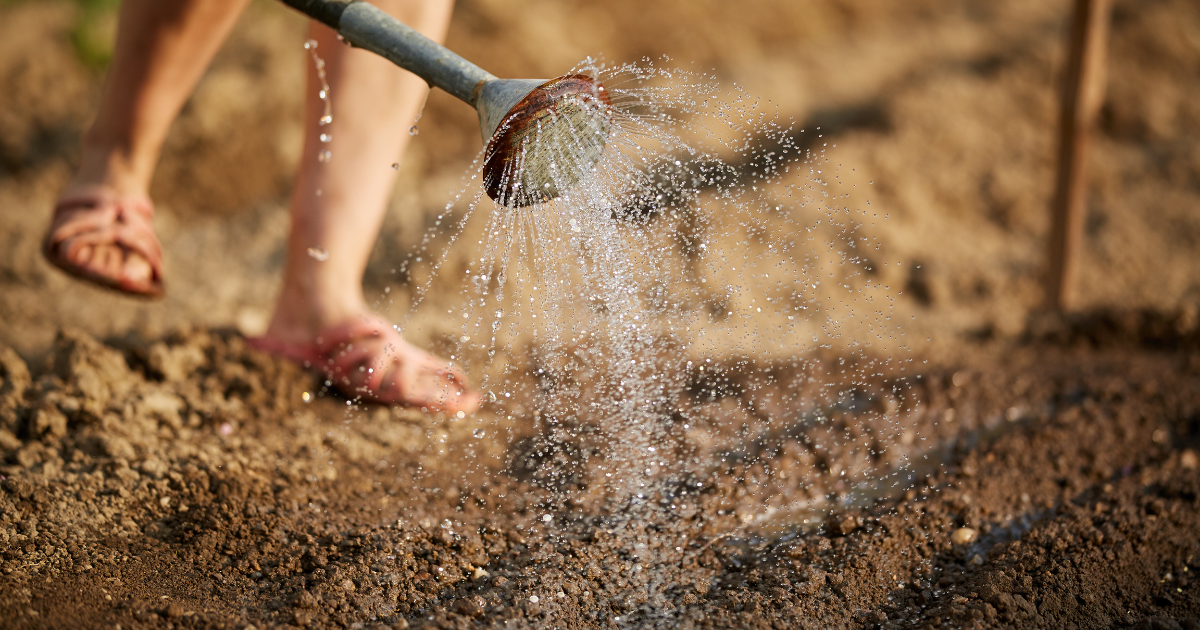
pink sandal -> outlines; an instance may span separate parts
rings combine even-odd
[[[247,339],[249,345],[257,350],[292,360],[322,375],[348,396],[370,402],[417,407],[432,411],[471,412],[479,407],[480,396],[466,388],[466,378],[462,372],[410,344],[391,325],[377,316],[362,316],[322,330],[313,344],[293,344],[260,337]]]
[[[70,275],[127,294],[152,298],[161,297],[165,290],[162,278],[162,248],[153,229],[153,204],[145,196],[116,196],[103,188],[92,192],[60,199],[54,208],[54,219],[43,243],[43,254],[49,262]],[[146,277],[131,276],[127,271],[131,253],[143,258],[149,267]],[[96,248],[114,244],[122,250],[120,261],[111,258],[101,259],[95,256]]]

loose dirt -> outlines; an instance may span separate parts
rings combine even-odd
[[[700,3],[478,1],[459,3],[450,46],[502,76],[551,76],[594,53],[618,63],[665,53],[770,99],[803,127],[822,127],[845,169],[887,219],[865,234],[881,244],[879,281],[897,290],[894,313],[910,339],[931,339],[900,360],[829,353],[794,362],[741,356],[715,347],[708,372],[688,372],[686,392],[667,403],[663,449],[677,465],[641,497],[616,490],[597,471],[610,446],[585,416],[566,424],[494,403],[468,420],[350,404],[297,368],[246,349],[243,335],[262,331],[282,262],[288,177],[298,158],[304,21],[270,2],[255,2],[172,130],[154,188],[171,289],[164,304],[133,302],[68,281],[39,260],[38,247],[53,199],[69,173],[102,80],[71,42],[112,25],[69,2],[0,3],[0,409],[0,627],[26,628],[887,627],[1199,628],[1200,548],[1200,125],[1200,11],[1184,0],[1116,4],[1109,89],[1096,149],[1080,291],[1083,312],[1065,319],[1036,316],[1054,148],[1055,94],[1068,2],[911,2],[865,9],[853,2]],[[375,303],[422,345],[437,347],[454,331],[439,323],[454,288],[412,304],[422,271],[403,278],[390,271],[412,256],[479,147],[475,122],[463,106],[435,92],[409,155],[366,282]],[[889,367],[863,381],[848,364],[873,359]],[[521,372],[523,347],[505,358],[533,384],[534,368]]]
[[[783,398],[796,381],[775,368],[742,364],[725,370],[719,392],[697,377],[674,414],[699,426],[714,414],[760,415],[775,432],[770,440],[752,431],[713,469],[685,477],[643,503],[587,492],[596,481],[577,442],[548,433],[512,440],[507,453],[473,452],[474,474],[462,475],[460,454],[479,441],[463,421],[379,408],[350,408],[292,365],[249,351],[235,332],[197,331],[118,349],[74,331],[59,335],[49,371],[33,375],[11,351],[3,354],[4,479],[0,483],[1,613],[12,627],[549,627],[908,627],[912,626],[1195,627],[1200,604],[1194,573],[1200,566],[1200,352],[1035,345],[988,353],[953,367],[905,374],[856,391],[859,401],[815,424],[779,415],[760,401]],[[845,467],[888,469],[890,456],[915,437],[948,448],[935,465],[858,507],[790,512],[772,507],[828,492],[837,497]],[[774,368],[777,392],[740,390],[737,382]],[[713,441],[695,432],[680,434],[675,448],[697,451]],[[538,470],[564,471],[561,459],[575,463],[571,480],[539,478]]]

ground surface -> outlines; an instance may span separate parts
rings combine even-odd
[[[378,409],[348,411],[339,398],[301,402],[315,383],[292,366],[247,351],[238,335],[197,332],[119,351],[80,333],[64,333],[55,345],[54,370],[33,382],[17,356],[4,355],[6,416],[24,419],[4,435],[9,455],[0,496],[4,617],[15,627],[363,627],[432,623],[438,627],[838,627],[907,626],[1194,627],[1200,608],[1195,572],[1200,566],[1200,354],[1129,347],[1071,350],[1039,345],[978,356],[976,361],[922,373],[886,394],[868,395],[813,424],[770,406],[796,380],[778,373],[778,391],[693,388],[673,406],[694,428],[661,448],[695,453],[710,441],[696,434],[752,410],[762,424],[728,445],[721,465],[674,479],[643,500],[617,499],[594,490],[603,484],[576,431],[512,441],[512,446],[476,439],[468,422]],[[940,443],[929,451],[942,462],[859,508],[789,513],[771,508],[846,490],[838,479],[846,469],[879,467],[914,443]],[[739,383],[753,368],[742,367],[725,371],[727,382]],[[487,424],[497,434],[524,425]],[[571,479],[538,476],[568,470]]]
[[[516,413],[502,401],[465,420],[346,404],[293,366],[247,351],[241,335],[263,328],[280,268],[288,176],[298,157],[304,22],[268,2],[255,2],[172,131],[154,189],[171,293],[158,305],[131,301],[73,283],[43,264],[37,252],[51,203],[77,155],[78,137],[96,103],[109,14],[102,3],[0,2],[0,530],[0,627],[400,627],[1080,627],[1196,628],[1200,623],[1200,322],[1200,12],[1188,1],[1117,3],[1109,92],[1096,149],[1080,297],[1083,314],[1063,320],[1036,316],[1052,177],[1055,80],[1061,68],[1064,2],[914,2],[866,8],[856,3],[510,3],[461,2],[449,45],[501,76],[553,76],[589,54],[620,63],[665,53],[773,101],[784,115],[837,141],[845,186],[873,182],[871,204],[891,217],[863,233],[881,245],[880,260],[903,261],[873,276],[897,289],[893,312],[910,339],[930,338],[896,360],[828,352],[797,363],[711,347],[709,372],[681,370],[688,387],[664,406],[666,465],[641,497],[613,487],[600,473],[613,444],[582,415],[567,425]],[[391,273],[430,229],[478,148],[477,129],[463,106],[435,93],[410,153],[366,283],[371,296],[421,344],[436,344],[454,332],[439,320],[457,292],[436,290],[410,309],[418,281]]]

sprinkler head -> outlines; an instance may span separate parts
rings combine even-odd
[[[489,197],[506,207],[523,207],[555,198],[578,183],[600,160],[611,125],[612,100],[604,86],[590,76],[573,73],[543,82],[538,80],[496,80],[480,83],[476,105],[486,146],[482,183]]]

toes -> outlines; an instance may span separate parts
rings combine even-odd
[[[456,366],[446,364],[438,371],[442,376],[447,379],[465,386],[467,380],[465,372]]]
[[[481,405],[482,399],[479,393],[469,389],[466,384],[465,376],[457,372],[452,378],[443,380],[444,385],[442,391],[443,398],[442,403],[444,409],[451,412],[460,411],[472,413],[478,410]]]
[[[393,330],[381,324],[365,329],[352,327],[348,330],[331,330],[325,338],[346,340],[335,344],[321,344],[320,352],[328,356],[329,366],[323,371],[334,376],[343,391],[376,402],[405,405],[433,411],[458,412],[472,412],[479,408],[482,399],[478,394],[468,389],[466,373],[451,364],[408,343]],[[373,367],[373,373],[368,374],[357,369],[366,366]]]
[[[463,411],[469,413],[478,409],[481,399],[479,395],[467,388],[465,373],[426,353],[419,361],[415,361],[411,368],[401,371],[400,378],[405,382],[401,387],[406,391],[409,404],[426,407],[437,410],[451,412]]]
[[[105,256],[106,275],[115,278],[120,278],[123,274],[123,269],[126,257],[122,249],[118,247],[104,247],[102,250]]]
[[[116,244],[97,242],[81,236],[63,242],[59,247],[64,259],[74,266],[96,277],[118,279],[137,285],[143,285],[153,281],[154,269],[148,260],[136,251],[128,250]]]
[[[120,278],[123,274],[123,264],[125,260],[124,254],[119,247],[109,246],[99,246],[95,248],[96,252],[96,256],[95,271],[106,278]]]
[[[89,245],[80,245],[70,242],[63,242],[62,251],[65,252],[64,258],[72,264],[85,269],[94,258],[95,248]]]
[[[461,411],[468,414],[473,413],[479,409],[482,403],[482,398],[480,394],[476,392],[468,390],[459,390],[450,395],[446,401],[444,406],[447,411],[452,412],[456,412]]]
[[[76,244],[67,258],[69,262],[84,272],[92,276],[101,278],[110,277],[110,270],[114,267],[110,251],[105,247],[88,244]]]
[[[153,269],[147,260],[140,255],[134,252],[127,252],[124,257],[124,266],[123,275],[126,280],[139,284],[143,284],[152,280],[153,273]]]

